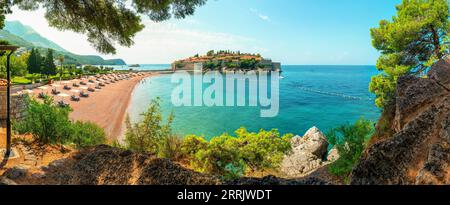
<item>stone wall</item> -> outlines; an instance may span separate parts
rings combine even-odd
[[[27,104],[26,100],[28,96],[28,94],[13,94],[11,97],[11,119],[15,120],[19,120],[23,118],[27,115]],[[0,120],[6,120],[7,116],[7,106],[6,99],[7,101],[6,91],[6,87],[0,87]]]

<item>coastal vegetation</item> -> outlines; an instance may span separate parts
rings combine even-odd
[[[83,147],[106,143],[106,136],[104,130],[93,123],[79,122],[72,122],[69,117],[70,112],[72,111],[70,107],[63,107],[56,105],[51,97],[45,97],[42,103],[34,99],[29,99],[28,105],[27,116],[23,119],[21,121],[15,122],[13,127],[16,132],[20,134],[31,134],[39,143],[46,144],[74,144],[78,147]]]
[[[266,131],[262,129],[259,133],[249,132],[244,128],[240,128],[235,132],[236,136],[225,134],[213,138],[209,141],[202,137],[193,135],[189,135],[182,138],[177,137],[172,131],[171,126],[174,116],[170,115],[165,123],[164,122],[160,106],[160,99],[152,101],[147,111],[142,114],[143,120],[136,123],[132,123],[127,119],[127,131],[125,137],[125,144],[122,146],[115,142],[116,146],[138,152],[151,153],[163,158],[167,158],[180,161],[188,161],[190,166],[197,171],[217,175],[229,179],[240,177],[249,173],[273,169],[277,168],[285,155],[291,151],[290,139],[292,138],[293,134],[288,134],[281,136],[277,130]]]
[[[292,149],[290,141],[293,136],[292,134],[288,134],[281,136],[277,130],[269,130],[271,131],[261,130],[258,132],[248,132],[245,128],[241,128],[235,131],[236,137],[225,133],[220,136],[214,137],[208,142],[202,137],[192,135],[184,137],[182,148],[183,154],[187,155],[192,167],[198,171],[221,176],[227,179],[231,179],[241,177],[247,174],[269,170],[278,168],[285,155],[289,153]]]
[[[382,53],[378,60],[376,66],[382,73],[372,78],[369,89],[377,96],[375,102],[378,107],[383,108],[393,102],[398,78],[407,74],[422,76],[434,63],[443,58],[449,53],[449,40],[448,35],[450,30],[449,17],[449,5],[447,0],[403,0],[402,4],[397,6],[397,16],[393,17],[392,21],[384,20],[380,21],[379,27],[371,29],[372,42],[374,47]]]
[[[326,135],[327,138],[330,144],[334,146],[338,150],[339,157],[329,168],[330,173],[340,176],[346,176],[350,173],[357,162],[360,158],[367,145],[367,143],[372,135],[374,131],[373,122],[364,119],[360,119],[352,125],[344,125],[331,129]]]
[[[176,159],[178,156],[179,152],[177,144],[179,140],[176,138],[172,132],[171,126],[173,119],[173,115],[169,116],[165,124],[161,113],[160,102],[158,99],[152,101],[147,111],[142,114],[143,120],[137,123],[131,123],[129,119],[126,120],[127,131],[125,135],[125,147],[133,151],[140,152],[146,152],[155,154],[160,157]]]

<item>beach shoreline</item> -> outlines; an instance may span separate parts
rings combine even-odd
[[[118,135],[116,136],[115,140],[121,144],[124,143],[126,131],[127,131],[126,126],[126,119],[129,115],[129,112],[131,108],[131,102],[134,92],[135,88],[143,81],[147,79],[149,79],[158,75],[160,74],[156,72],[154,74],[153,72],[147,75],[141,77],[140,80],[135,83],[131,92],[128,99],[127,104],[124,115],[122,120],[122,124]]]
[[[72,120],[88,121],[96,124],[103,128],[107,135],[108,141],[112,142],[117,141],[121,141],[126,131],[126,127],[125,122],[134,89],[143,79],[157,75],[156,73],[147,73],[143,76],[138,76],[126,81],[117,82],[116,84],[112,84],[106,87],[98,93],[94,93],[90,99],[83,99],[85,102],[74,102],[70,105],[74,110],[70,116]]]
[[[55,82],[46,89],[44,90],[39,90],[39,88],[33,90],[32,96],[36,97],[41,92],[43,92],[50,96],[53,96],[55,102],[63,100],[70,105],[73,111],[69,115],[70,119],[74,121],[92,122],[104,129],[109,142],[122,141],[126,131],[125,122],[129,108],[134,89],[143,80],[158,75],[158,72],[146,72],[141,75],[135,75],[129,79],[117,81],[114,83],[108,84],[100,89],[96,89],[95,92],[88,92],[90,97],[84,98],[80,98],[80,101],[73,101],[68,97],[55,96],[51,94],[51,87],[55,88],[61,92],[69,94],[73,94],[77,95],[77,93],[72,91],[81,88],[73,88],[69,91],[63,89],[64,82]],[[69,83],[65,83],[71,86],[72,81],[76,82],[80,80],[73,80]]]

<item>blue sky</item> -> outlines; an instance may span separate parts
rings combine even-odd
[[[216,0],[209,0],[206,5],[197,9],[195,15],[182,20],[172,20],[161,23],[155,23],[144,17],[145,30],[137,35],[135,39],[136,44],[130,48],[119,47],[117,55],[113,56],[103,56],[108,58],[117,57],[123,58],[129,63],[169,63],[176,59],[190,56],[197,53],[203,53],[211,49],[217,50],[221,49],[240,50],[244,52],[260,53],[264,56],[286,64],[353,65],[374,65],[379,53],[371,47],[370,28],[376,27],[381,19],[390,19],[395,13],[395,5],[399,4],[402,0],[388,0],[382,1],[362,0]],[[44,19],[42,10],[36,11],[34,15],[25,15],[16,9],[13,15],[7,16],[7,20],[19,20],[33,27],[44,36],[54,41],[69,50],[82,54],[93,54],[97,52],[87,42],[85,37],[71,32],[61,32],[49,27]],[[76,42],[70,39],[76,38],[80,40]]]

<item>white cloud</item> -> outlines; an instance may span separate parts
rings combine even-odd
[[[256,9],[252,8],[250,8],[250,11],[261,19],[261,20],[266,21],[270,21],[270,20],[269,16],[265,15],[261,13]]]
[[[257,43],[254,39],[242,36],[224,33],[214,32],[209,32],[192,29],[183,29],[173,23],[168,22],[162,23],[156,23],[149,21],[144,22],[146,28],[135,37],[135,45],[130,48],[119,47],[117,52],[118,56],[126,56],[127,61],[134,63],[146,63],[150,62],[155,63],[170,63],[177,59],[189,57],[197,53],[203,54],[210,50],[231,50],[252,51]]]
[[[209,50],[240,50],[246,52],[251,52],[255,50],[262,51],[268,50],[257,45],[259,43],[254,39],[243,36],[217,32],[210,32],[191,28],[196,25],[200,25],[200,21],[192,20],[170,21],[168,22],[156,23],[149,20],[144,20],[145,29],[137,34],[134,40],[135,44],[129,48],[117,46],[117,55],[100,55],[107,58],[122,58],[128,63],[170,63],[174,60],[191,56],[197,53],[205,53]],[[43,36],[53,41],[64,48],[74,53],[81,54],[99,55],[99,54],[89,43],[85,35],[69,31],[60,31],[49,26],[44,16],[44,10],[39,10],[31,12],[14,9],[13,14],[7,16],[7,20],[17,20],[26,25],[30,26]],[[175,22],[180,22],[186,25],[192,25],[188,28],[182,28]]]

